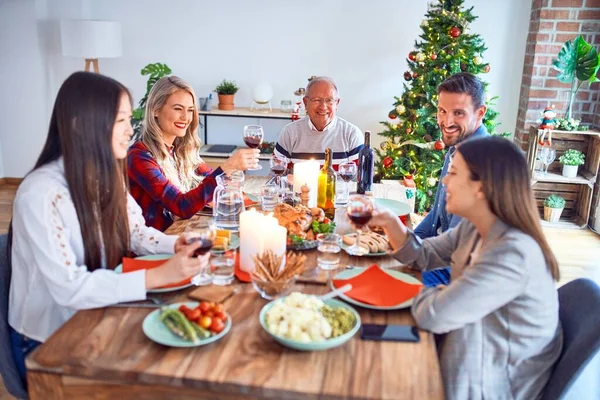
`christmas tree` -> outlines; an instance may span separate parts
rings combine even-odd
[[[459,72],[469,72],[477,75],[489,72],[491,66],[483,61],[483,54],[486,48],[480,35],[469,33],[469,24],[477,18],[472,13],[473,7],[465,10],[463,6],[464,0],[438,0],[429,4],[429,9],[421,25],[422,30],[421,39],[415,41],[414,50],[409,53],[407,60],[409,71],[404,72],[404,91],[401,97],[395,97],[394,109],[388,113],[389,120],[384,122],[385,131],[378,133],[386,139],[376,151],[379,160],[376,164],[378,179],[400,179],[412,175],[417,189],[416,210],[421,213],[428,210],[433,202],[445,155],[444,144],[441,140],[441,133],[437,124],[437,86],[448,77]],[[491,107],[495,98],[491,98],[486,103],[488,107],[484,122],[489,132],[493,134],[496,124],[495,120],[498,114]]]

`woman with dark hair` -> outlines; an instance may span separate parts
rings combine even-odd
[[[127,89],[115,80],[98,74],[79,72],[70,76],[62,85],[57,96],[51,118],[47,140],[35,166],[20,185],[15,198],[9,245],[12,267],[9,303],[9,322],[15,358],[24,378],[24,358],[35,346],[44,341],[78,310],[101,307],[115,303],[146,299],[146,290],[183,280],[198,273],[207,263],[207,257],[193,259],[192,254],[201,243],[186,244],[187,236],[167,236],[152,228],[146,227],[140,208],[127,192],[125,162],[129,141],[133,132],[131,125],[131,98]],[[176,253],[173,257],[155,269],[120,274],[112,271],[130,251],[137,254]]]
[[[531,399],[539,397],[561,352],[562,334],[558,314],[558,297],[554,282],[560,278],[557,262],[543,234],[536,204],[530,185],[528,169],[521,151],[511,142],[502,138],[481,138],[459,144],[443,183],[446,187],[446,206],[448,213],[461,216],[463,220],[457,227],[437,237],[421,240],[405,227],[396,216],[386,210],[376,210],[370,224],[383,226],[395,251],[391,254],[403,263],[411,264],[424,271],[451,265],[451,281],[449,285],[422,289],[412,305],[412,313],[420,328],[444,335],[439,350],[443,378],[447,397],[461,399],[502,398]]]

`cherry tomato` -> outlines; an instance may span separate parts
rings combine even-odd
[[[325,217],[323,221],[324,224],[329,224],[331,221],[329,218]]]
[[[209,329],[212,325],[213,321],[211,317],[205,316],[203,316],[200,320],[200,326],[206,329]]]
[[[227,316],[224,311],[218,311],[220,312],[215,312],[215,318],[218,318],[222,320],[222,321],[226,321],[227,320]]]
[[[201,302],[198,307],[199,307],[200,311],[201,309],[202,314],[206,314],[207,310],[208,312],[210,308],[210,304],[207,302]]]
[[[184,304],[179,307],[179,310],[184,313],[187,311],[191,311],[191,309]]]
[[[211,310],[209,310],[205,313],[202,314],[204,315],[212,318],[213,316],[214,318],[214,312]]]
[[[219,318],[215,317],[212,321],[211,325],[210,326],[210,330],[218,334],[218,333],[222,332],[225,326],[223,321]]]
[[[197,320],[202,314],[200,310],[201,309],[195,308],[193,310],[189,310],[191,311],[185,316],[190,320]]]
[[[223,312],[224,310],[224,306],[222,304],[218,303],[219,304],[215,304],[215,305],[212,309],[212,310],[215,314],[219,312]]]

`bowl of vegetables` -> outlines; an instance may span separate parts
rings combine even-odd
[[[293,349],[303,351],[322,351],[341,346],[352,338],[360,328],[361,322],[359,314],[350,306],[340,301],[331,299],[323,301],[317,296],[294,292],[288,296],[272,301],[263,307],[259,316],[260,323],[264,330],[280,344]]]

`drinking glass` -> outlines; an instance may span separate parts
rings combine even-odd
[[[540,154],[540,159],[544,167],[543,170],[543,175],[548,175],[548,168],[551,163],[555,160],[556,156],[556,151],[553,149],[549,147],[545,147],[541,149]]]
[[[229,245],[225,246],[223,245],[216,245],[211,249],[210,264],[210,271],[213,285],[225,286],[232,283],[234,278],[234,266],[237,253],[237,249],[233,248]]]
[[[261,192],[261,207],[263,211],[270,212],[274,210],[280,199],[280,187],[275,184],[267,184],[262,187]]]
[[[373,203],[371,198],[363,195],[353,195],[350,196],[347,208],[347,215],[350,221],[353,223],[356,228],[356,241],[347,251],[352,255],[361,256],[369,253],[369,249],[360,246],[360,234],[362,230],[368,223],[372,217],[373,207]]]
[[[264,134],[262,126],[258,125],[244,125],[243,139],[246,145],[250,148],[260,148],[264,138]],[[257,165],[253,168],[249,168],[249,170],[261,170],[262,166],[259,164],[257,159]]]
[[[189,222],[184,231],[194,233],[196,235],[188,240],[188,244],[198,241],[202,242],[201,246],[194,252],[194,256],[201,256],[210,251],[213,245],[213,242],[216,236],[216,226],[214,220],[211,218],[200,218],[202,219],[193,220]],[[204,268],[201,272],[192,278],[192,283],[198,286],[210,285],[212,281],[208,268]]]
[[[282,182],[281,177],[286,171],[289,163],[289,159],[285,156],[273,154],[270,160],[270,168],[275,176],[275,182],[281,189],[283,192],[286,188],[282,186]]]
[[[332,270],[337,269],[339,265],[341,245],[341,236],[337,234],[332,233],[328,234],[318,234],[316,238],[319,246],[317,247],[318,253],[317,257],[318,267],[324,270]]]
[[[338,196],[336,196],[336,205],[343,206],[347,205],[349,196],[349,183],[355,179],[357,175],[357,167],[356,163],[347,160],[346,162],[339,164],[338,169],[338,176],[342,179],[344,183],[343,188],[343,192],[340,192]]]

